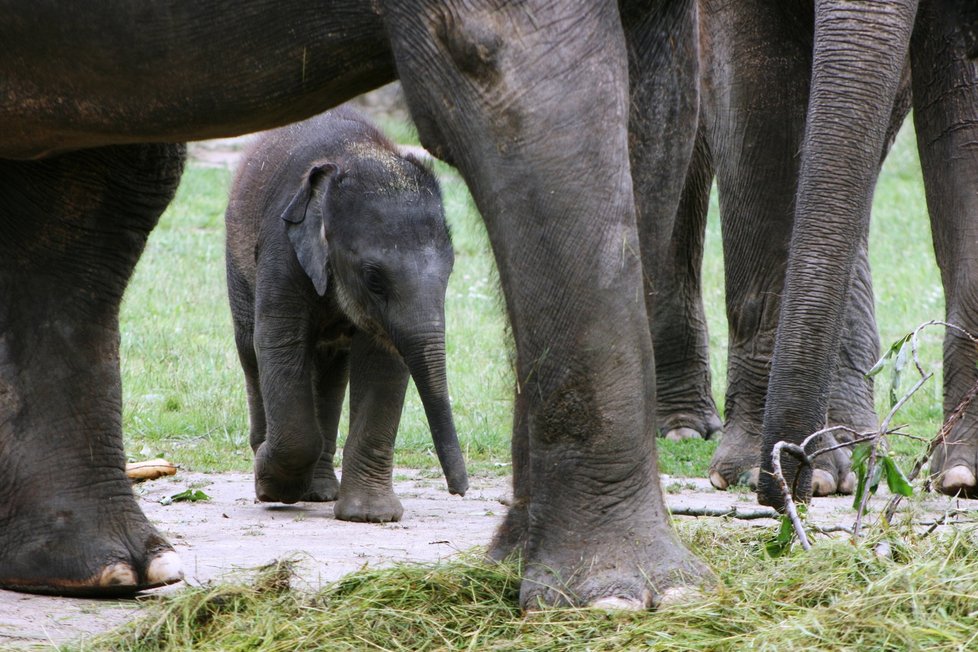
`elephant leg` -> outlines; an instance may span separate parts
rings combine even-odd
[[[746,0],[738,3],[704,2],[701,20],[706,44],[703,105],[705,131],[716,169],[723,239],[726,302],[729,333],[724,435],[712,458],[709,475],[712,484],[721,490],[735,484],[756,484],[760,458],[763,413],[793,215],[794,196],[798,175],[797,153],[801,143],[808,97],[811,27],[792,12],[770,2]]]
[[[911,45],[914,119],[935,248],[946,298],[946,321],[978,335],[978,163],[974,145],[978,140],[978,78],[974,58],[978,52],[974,30],[978,24],[978,12],[972,2],[943,0],[921,3]],[[933,486],[943,493],[978,497],[978,402],[973,402],[934,453],[931,463]],[[978,351],[974,342],[955,330],[948,329],[944,343],[944,417],[948,418],[978,379]]]
[[[493,560],[501,561],[514,553],[524,555],[527,542],[529,521],[528,510],[533,493],[532,486],[532,475],[529,463],[529,437],[527,408],[528,402],[525,394],[517,390],[514,402],[513,433],[511,446],[513,477],[513,493],[512,502],[502,523],[497,530],[489,546],[488,557]]]
[[[711,572],[679,543],[670,525],[658,481],[655,449],[654,360],[643,292],[637,228],[628,159],[628,59],[617,3],[449,3],[420,1],[388,3],[385,15],[406,97],[425,147],[459,167],[485,220],[499,271],[516,347],[519,390],[525,396],[529,486],[523,582],[520,601],[525,609],[562,603],[638,609],[655,605],[689,585],[710,582]],[[689,32],[658,41],[664,47],[686,47],[691,41]],[[680,2],[685,26],[691,29],[692,2]]]
[[[300,500],[310,492],[315,468],[323,449],[323,439],[316,418],[313,394],[314,348],[306,315],[309,309],[300,300],[290,299],[288,292],[277,290],[259,293],[256,312],[255,335],[260,390],[264,405],[266,428],[265,438],[255,450],[254,472],[256,497],[261,501],[291,504]],[[260,267],[256,284],[260,288],[271,288],[275,285],[264,274],[274,274]]]
[[[338,520],[369,522],[388,522],[400,520],[404,509],[393,491],[393,469],[394,447],[410,373],[399,354],[377,344],[373,335],[360,332],[354,336],[350,356],[350,431],[343,451],[342,480],[334,512]]]
[[[323,442],[323,448],[314,470],[311,488],[302,500],[317,502],[326,502],[336,500],[339,492],[339,483],[336,476],[333,463],[336,450],[336,442],[345,393],[349,378],[349,352],[345,350],[318,352],[315,363],[316,367],[314,382],[315,412]]]
[[[124,595],[182,579],[177,553],[141,512],[124,471],[118,313],[122,295],[149,234],[175,191],[183,167],[182,145],[141,145],[87,150],[37,162],[0,161],[0,220],[4,234],[0,245],[0,437],[0,587],[31,592],[99,596]]]
[[[254,344],[254,304],[253,291],[242,289],[244,282],[229,269],[228,276],[228,293],[242,295],[247,291],[246,299],[231,303],[231,308],[236,348],[244,376],[248,406],[250,431],[249,440],[253,452],[257,451],[265,440],[267,427],[259,377],[258,359]]]
[[[630,145],[632,176],[635,190],[647,304],[655,354],[656,396],[658,432],[668,439],[709,438],[722,428],[712,394],[707,331],[701,291],[702,256],[713,171],[703,133],[697,133],[695,146],[682,188],[677,187],[674,170],[690,157],[687,139],[665,138],[663,124],[670,124],[690,134],[697,107],[695,70],[683,70],[656,60],[658,52],[648,47],[642,49],[638,38],[631,36],[632,113],[630,120]],[[671,104],[659,101],[662,85],[672,83],[688,90]],[[679,204],[676,216],[662,214],[664,209]],[[684,147],[662,146],[679,140]]]

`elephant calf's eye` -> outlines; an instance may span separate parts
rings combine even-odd
[[[369,267],[364,270],[364,282],[368,290],[375,295],[382,297],[386,296],[387,292],[387,286],[386,281],[382,273],[376,268]]]

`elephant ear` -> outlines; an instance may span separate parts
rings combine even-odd
[[[283,212],[281,217],[286,223],[287,234],[301,267],[312,281],[317,292],[321,297],[325,294],[327,286],[328,244],[325,236],[324,211],[320,208],[325,200],[325,193],[320,190],[328,185],[329,181],[338,168],[335,164],[328,162],[317,162],[311,166],[301,180],[299,188]],[[314,201],[318,194],[322,198],[318,201]]]

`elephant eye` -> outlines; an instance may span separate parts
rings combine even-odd
[[[380,297],[386,296],[387,292],[387,283],[382,272],[376,267],[369,266],[364,268],[364,282],[368,290],[372,293]]]

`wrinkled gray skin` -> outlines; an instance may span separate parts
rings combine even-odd
[[[700,0],[702,109],[697,144],[673,231],[660,239],[669,246],[649,263],[655,268],[653,331],[657,368],[659,425],[666,438],[709,437],[721,427],[711,395],[706,329],[700,294],[700,264],[710,185],[716,175],[722,225],[729,334],[727,394],[723,438],[711,461],[710,480],[719,489],[742,482],[756,486],[760,463],[763,412],[787,261],[806,112],[808,107],[814,24],[813,3],[752,0],[734,3]],[[862,433],[876,428],[872,384],[864,375],[879,357],[865,232],[860,235],[838,362],[833,374],[825,420],[820,427],[842,425]],[[855,485],[846,450],[819,457],[813,479],[813,494],[851,493]],[[909,71],[906,67],[889,123],[884,154],[904,119],[910,104]],[[836,443],[830,434],[819,445]]]
[[[176,0],[165,4],[0,2],[0,157],[4,158],[0,180],[0,283],[5,297],[0,315],[0,587],[71,594],[125,593],[180,580],[177,555],[139,510],[123,471],[118,364],[118,306],[133,265],[172,188],[179,165],[146,142],[177,142],[254,131],[300,120],[399,76],[423,145],[459,168],[486,222],[512,327],[520,392],[514,422],[514,504],[493,546],[493,554],[523,553],[521,603],[526,608],[564,604],[644,609],[712,580],[711,572],[679,543],[670,525],[657,478],[653,346],[643,297],[643,258],[655,249],[638,228],[628,152],[630,117],[641,128],[642,164],[659,186],[660,212],[673,217],[692,149],[697,120],[697,45],[694,4],[688,0],[649,2],[463,2],[425,0],[312,2],[249,0],[232,13],[215,4]],[[134,200],[118,186],[132,164],[135,153],[147,171],[132,180]]]
[[[807,115],[790,252],[764,421],[763,450],[767,454],[778,440],[799,441],[820,426],[827,407],[828,387],[844,326],[849,284],[838,282],[854,276],[860,235],[865,232],[880,157],[887,142],[887,128],[909,55],[915,127],[936,253],[945,291],[947,319],[973,333],[978,332],[978,271],[975,267],[978,163],[973,143],[978,142],[978,5],[969,0],[930,0],[919,4],[914,0],[845,1],[823,0],[817,3],[811,98]],[[945,493],[975,494],[978,457],[978,406],[973,402],[931,459],[932,486]],[[944,412],[949,416],[978,378],[976,347],[955,331],[947,331],[944,349]],[[762,502],[780,507],[783,501],[770,475],[761,472],[759,497]],[[799,482],[799,498],[806,498],[810,493],[809,473],[804,469]],[[797,466],[785,458],[788,481],[793,482]],[[771,468],[768,454],[762,455],[762,472]]]
[[[404,510],[392,489],[393,449],[409,374],[419,389],[451,493],[465,495],[467,479],[452,417],[445,366],[444,301],[454,257],[435,176],[415,159],[402,156],[364,117],[349,109],[340,109],[264,134],[240,164],[226,214],[228,291],[237,347],[247,386],[257,497],[263,501],[337,501],[334,512],[340,520],[381,522],[399,520]],[[339,420],[348,379],[352,388],[349,438],[344,449],[342,485],[338,485],[333,466]]]

